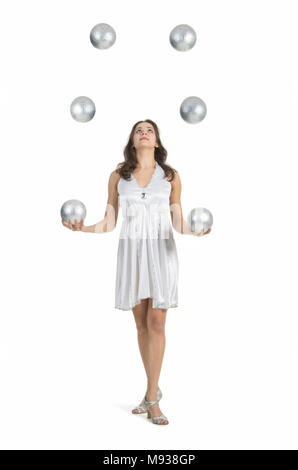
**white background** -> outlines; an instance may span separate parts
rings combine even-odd
[[[1,68],[1,309],[0,352],[0,446],[5,449],[297,449],[298,388],[297,313],[297,119],[298,91],[296,2],[267,0],[191,1],[19,1],[2,2],[0,16]],[[82,200],[87,208],[86,225],[94,224],[104,217],[109,175],[123,159],[123,150],[134,122],[151,118],[157,123],[168,155],[168,163],[179,171],[182,183],[182,204],[184,219],[193,207],[205,206],[214,214],[212,234],[201,238],[174,233],[179,257],[179,307],[167,310],[166,347],[159,384],[164,395],[159,405],[171,424],[156,427],[145,415],[133,416],[130,410],[142,401],[146,388],[146,378],[137,343],[137,334],[132,312],[114,309],[117,246],[122,218],[120,212],[116,231],[103,234],[72,232],[61,225],[60,208],[64,201],[74,198]],[[181,101],[192,94],[202,98],[207,106],[207,116],[200,124],[188,124],[178,115]],[[169,43],[169,32],[180,23],[190,24],[198,34],[194,49],[178,53]],[[93,48],[89,39],[90,28],[102,21],[114,26],[117,36],[114,46],[104,51]],[[97,104],[94,120],[80,124],[71,117],[69,107],[74,97],[87,95]]]

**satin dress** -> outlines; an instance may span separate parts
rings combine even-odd
[[[115,308],[122,310],[129,310],[141,303],[141,299],[152,298],[152,307],[158,309],[166,309],[178,306],[178,280],[179,268],[177,252],[172,226],[170,210],[170,202],[171,184],[165,176],[164,169],[156,162],[154,172],[148,185],[144,187],[140,186],[132,173],[129,181],[122,178],[118,181],[119,207],[122,211],[123,219],[120,233],[117,256],[117,265],[115,289]]]

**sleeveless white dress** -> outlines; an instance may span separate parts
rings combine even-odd
[[[143,298],[152,298],[152,307],[158,309],[166,309],[178,306],[178,278],[179,266],[176,246],[173,233],[170,209],[170,203],[171,183],[167,180],[163,169],[157,162],[150,183],[144,187],[140,186],[132,173],[129,181],[121,177],[117,186],[119,196],[119,206],[122,210],[123,220],[119,240],[117,258],[117,266],[115,292],[115,308],[122,310],[129,310],[141,302]]]

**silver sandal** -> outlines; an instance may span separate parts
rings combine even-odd
[[[144,406],[146,407],[147,411],[147,417],[148,419],[152,418],[151,419],[154,424],[162,425],[166,425],[169,424],[168,418],[163,414],[157,417],[152,417],[151,415],[150,408],[154,405],[159,403],[160,399],[160,398],[155,401],[153,401],[151,402],[146,400],[146,398],[144,398]],[[167,422],[162,422],[160,421],[164,420]]]
[[[146,393],[140,405],[136,407],[132,410],[131,410],[133,414],[139,414],[146,413],[147,411],[147,409],[144,403],[146,395]],[[160,388],[158,388],[157,397],[160,400],[162,396],[162,392],[161,392]]]

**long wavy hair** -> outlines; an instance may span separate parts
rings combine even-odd
[[[150,123],[153,127],[155,131],[156,139],[158,146],[154,151],[154,158],[163,169],[165,173],[165,177],[170,181],[172,181],[175,175],[175,171],[172,167],[165,163],[167,156],[167,151],[164,147],[161,142],[159,130],[155,122],[149,119],[143,121],[141,120],[135,123],[131,130],[128,142],[124,149],[124,162],[120,162],[117,166],[116,171],[123,179],[128,180],[130,179],[132,173],[137,166],[138,162],[136,155],[136,150],[133,144],[133,136],[136,128],[139,124],[143,122]]]

